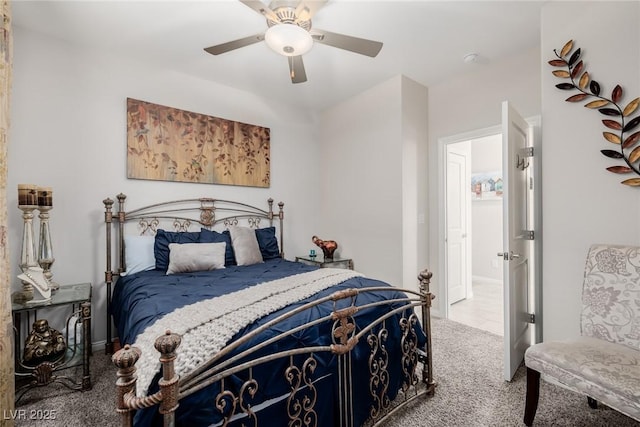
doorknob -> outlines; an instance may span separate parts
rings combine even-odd
[[[522,255],[518,254],[512,252],[514,251],[509,251],[511,252],[501,252],[497,253],[497,256],[504,258],[503,259],[508,261],[509,260],[521,258],[519,257]]]

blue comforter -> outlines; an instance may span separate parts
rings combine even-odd
[[[157,270],[143,272],[120,278],[114,290],[112,305],[113,318],[122,344],[133,344],[140,333],[159,318],[180,307],[283,277],[308,271],[317,268],[277,258],[249,266],[231,266],[215,271],[169,275]],[[287,425],[286,408],[286,399],[276,400],[291,391],[288,385],[281,377],[287,360],[273,362],[261,369],[254,369],[253,375],[260,385],[254,404],[270,399],[274,400],[270,406],[260,410],[259,419],[269,419],[269,426]],[[315,385],[318,391],[318,401],[316,408],[320,426],[338,425],[335,389],[337,381],[335,374],[335,356],[329,353],[315,355],[319,362],[314,377],[320,379]],[[214,399],[219,391],[219,385],[215,384],[182,400],[177,411],[177,424],[191,427],[214,425],[221,420]],[[354,363],[356,407],[354,411],[356,426],[368,419],[370,406],[368,372],[369,345],[361,341],[353,352],[355,358],[365,363]],[[341,289],[386,286],[383,282],[357,276],[312,297],[275,312],[248,326],[236,335],[238,337],[292,308]],[[285,341],[277,344],[278,351],[301,346],[327,345],[331,343],[329,324],[288,337]],[[329,302],[318,306],[314,312],[306,311],[287,320],[287,324],[276,326],[271,335],[311,320],[312,316],[325,316],[333,310],[333,304]],[[391,367],[389,387],[390,397],[394,397],[401,381],[399,354],[391,353],[389,363]],[[161,425],[161,419],[157,413],[157,407],[137,412],[134,423],[140,426]],[[364,310],[356,315],[356,323],[364,325],[392,309],[394,305],[383,305],[374,310]],[[375,292],[358,295],[358,304],[405,296],[398,292]],[[386,344],[388,348],[398,347],[401,332],[395,329],[390,331]],[[261,350],[261,355],[274,353],[275,346]],[[256,337],[255,341],[237,351],[253,346],[265,338]],[[148,392],[157,391],[157,380]],[[237,379],[240,384],[245,379],[238,375]],[[421,346],[425,338],[420,335]]]

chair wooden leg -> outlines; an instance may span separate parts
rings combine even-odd
[[[530,427],[532,425],[536,412],[538,404],[539,396],[540,374],[539,372],[527,367],[527,383],[526,398],[524,420],[525,425]]]
[[[590,397],[587,397],[588,404],[591,409],[597,409],[598,405],[598,401],[597,400]]]

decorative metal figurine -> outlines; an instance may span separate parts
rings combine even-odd
[[[62,333],[50,327],[46,319],[38,319],[33,324],[33,328],[25,341],[25,345],[23,355],[23,364],[31,366],[35,366],[45,361],[54,361],[60,358],[64,353],[66,349],[65,339]]]
[[[338,243],[333,240],[322,240],[316,236],[312,236],[312,242],[322,249],[324,256],[324,261],[332,261],[334,252],[338,247]]]

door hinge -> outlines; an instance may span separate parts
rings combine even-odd
[[[534,230],[523,230],[523,235],[525,240],[534,240]]]
[[[531,324],[535,324],[536,323],[535,320],[536,320],[535,313],[527,313],[527,322]]]
[[[523,157],[534,157],[534,147],[526,147],[522,150],[523,154]]]

